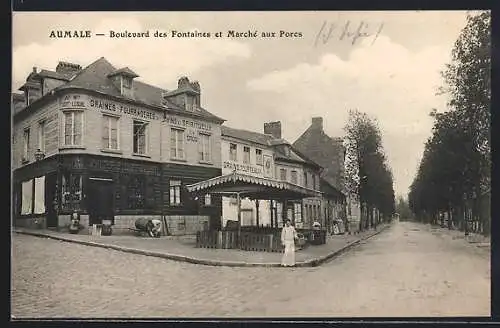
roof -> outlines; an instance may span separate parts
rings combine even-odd
[[[221,132],[222,136],[232,137],[235,138],[266,146],[270,146],[271,142],[274,137],[270,135],[260,133],[241,129],[237,129],[226,126],[221,126]]]
[[[138,77],[139,75],[134,72],[129,68],[128,67],[124,67],[124,68],[119,69],[107,75],[109,76],[109,77],[117,75],[123,75],[133,77]]]
[[[317,197],[321,196],[321,192],[303,187],[289,182],[240,174],[235,172],[229,174],[220,176],[186,186],[189,192],[196,194],[219,193],[239,193],[243,197],[247,197],[253,199],[280,199],[284,198],[289,199],[301,199],[309,197]]]
[[[133,86],[133,97],[124,97],[119,90],[108,77],[119,71],[103,57],[95,61],[82,70],[72,79],[66,83],[55,88],[54,91],[75,88],[81,88],[94,91],[118,98],[123,98],[135,101],[144,104],[157,107],[162,107],[182,115],[187,114],[191,116],[205,118],[223,123],[224,120],[202,108],[196,111],[192,111],[188,112],[168,100],[164,99],[167,90],[139,81],[134,81]],[[122,69],[124,72],[127,68]]]
[[[66,81],[69,81],[69,79],[67,76],[56,72],[43,69],[38,73],[39,76]]]
[[[323,170],[321,175],[330,185],[343,192],[345,192],[345,188],[343,180],[343,162],[341,148],[343,148],[343,138],[332,138],[325,133],[322,128],[317,128],[312,123],[292,145],[306,156],[323,167]],[[330,151],[334,149],[334,153]]]

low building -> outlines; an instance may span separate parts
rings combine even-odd
[[[250,131],[222,126],[222,148],[221,152],[223,167],[223,175],[235,172],[250,176],[281,181],[312,191],[311,194],[319,194],[320,190],[319,176],[321,167],[300,153],[289,143],[281,137],[281,122],[270,122],[264,124],[264,133]],[[321,221],[321,196],[295,199],[278,199],[270,200],[262,199],[258,200],[242,199],[241,204],[241,213],[242,225],[257,225],[277,227],[282,227],[284,218],[289,219],[299,228],[310,228],[314,221]],[[238,205],[235,197],[228,196],[223,198],[223,227],[230,220],[237,220]]]
[[[187,234],[213,225],[219,226],[221,211],[221,198],[199,199],[192,198],[184,186],[221,175],[221,126],[224,120],[210,113],[201,106],[201,90],[198,82],[191,82],[185,77],[179,79],[177,89],[170,91],[135,80],[139,76],[128,68],[116,68],[103,57],[84,68],[70,63],[60,62],[54,71],[34,69],[20,89],[24,94],[13,94],[13,123],[12,148],[14,224],[18,226],[56,228],[68,225],[70,214],[76,211],[81,214],[81,223],[85,226],[102,223],[104,219],[112,220],[114,231],[133,227],[137,217],[162,218],[169,234]]]

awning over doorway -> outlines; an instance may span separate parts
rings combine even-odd
[[[226,193],[239,193],[241,197],[246,197],[252,199],[280,200],[284,199],[291,200],[296,200],[311,197],[321,197],[321,192],[306,188],[289,182],[235,173],[231,173],[186,186],[189,192],[195,194]]]

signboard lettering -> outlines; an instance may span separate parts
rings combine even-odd
[[[229,161],[225,161],[223,164],[225,169],[236,169],[237,172],[249,173],[254,174],[262,175],[262,169],[261,167],[257,167],[246,164],[242,164],[234,163]]]
[[[198,122],[187,119],[182,119],[177,117],[171,116],[167,116],[166,118],[166,122],[172,125],[174,125],[189,128],[187,127],[193,128],[198,130],[211,131],[212,128],[210,124],[203,122]]]
[[[61,104],[61,107],[68,108],[85,108],[85,102],[80,95],[76,95],[68,94],[70,95],[66,95],[60,100]]]
[[[131,106],[109,101],[94,98],[90,98],[89,103],[89,107],[91,108],[105,110],[113,112],[126,114],[140,118],[145,119],[154,120],[158,120],[159,116],[155,113],[151,111]]]

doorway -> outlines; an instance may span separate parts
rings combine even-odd
[[[97,178],[89,177],[88,184],[86,195],[87,195],[87,207],[89,215],[89,226],[96,224],[102,224],[103,220],[111,220],[112,224],[114,224],[114,183],[112,179],[102,178]]]
[[[57,210],[58,206],[57,197],[57,172],[50,172],[45,177],[45,198],[46,218],[46,222],[47,228],[57,228],[58,224],[58,219]]]

